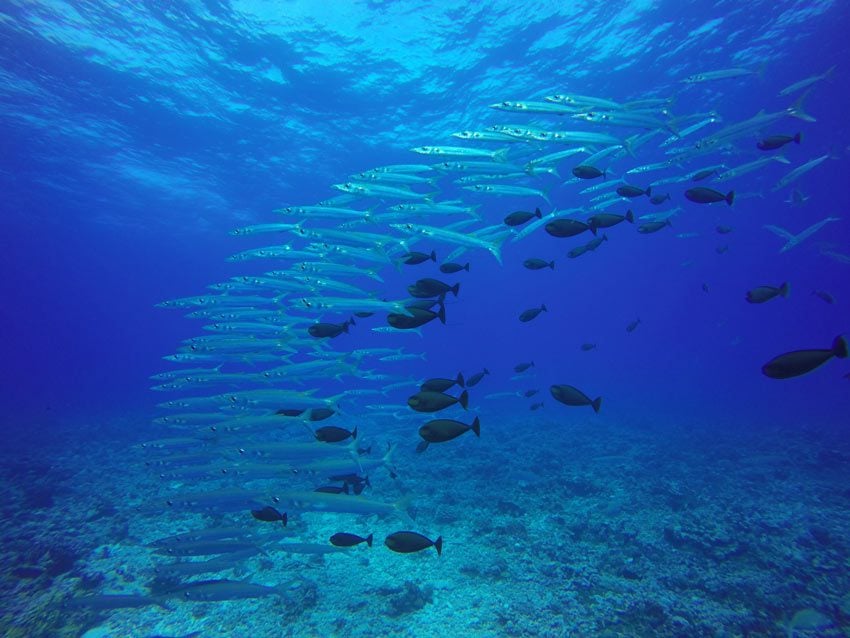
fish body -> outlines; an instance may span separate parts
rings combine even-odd
[[[257,520],[268,522],[282,522],[283,526],[286,527],[288,518],[286,513],[282,513],[273,507],[267,506],[257,510],[251,510],[251,516]]]
[[[482,380],[484,376],[490,374],[488,369],[484,368],[483,370],[473,375],[467,379],[466,387],[472,387],[478,384]]]
[[[422,439],[430,443],[437,443],[449,441],[469,431],[474,432],[477,437],[480,437],[480,422],[477,416],[470,426],[458,421],[447,419],[438,419],[430,421],[418,429]]]
[[[638,232],[642,234],[651,234],[657,232],[661,230],[667,226],[672,226],[669,219],[662,221],[653,221],[642,224],[637,228]]]
[[[403,256],[402,261],[404,264],[411,265],[417,265],[430,260],[436,262],[437,259],[435,251],[431,251],[430,255],[427,253],[412,251]]]
[[[398,553],[414,553],[428,548],[433,546],[439,555],[441,555],[442,549],[442,536],[433,541],[418,533],[410,531],[400,531],[389,535],[385,540],[385,545],[391,550]]]
[[[336,547],[351,547],[362,543],[366,543],[368,547],[372,548],[373,536],[371,533],[367,537],[363,537],[349,533],[340,532],[335,534],[330,537],[329,542]]]
[[[778,287],[766,286],[761,286],[751,290],[746,293],[746,301],[753,304],[764,303],[779,296],[787,298],[789,293],[789,287],[787,281]]]
[[[422,383],[420,387],[420,391],[435,392],[443,393],[455,385],[462,387],[465,387],[465,382],[462,373],[459,373],[455,379],[441,378],[435,378],[429,379]]]
[[[762,368],[763,375],[776,379],[784,379],[803,375],[815,369],[834,357],[841,358],[848,358],[848,342],[843,336],[839,335],[834,340],[831,348],[821,350],[817,349],[792,351],[778,356],[765,364]]]
[[[593,231],[592,227],[586,223],[578,220],[567,218],[559,218],[549,222],[545,225],[545,229],[548,234],[554,237],[561,238],[571,237],[582,233],[589,230]]]
[[[524,322],[528,322],[536,318],[541,312],[548,311],[544,303],[538,308],[534,308],[528,309],[522,312],[519,316],[519,321]]]
[[[507,215],[503,220],[505,224],[512,227],[521,225],[536,217],[539,219],[542,218],[542,214],[539,208],[536,208],[534,212],[526,211],[515,211]]]
[[[725,201],[730,207],[733,203],[735,194],[734,190],[724,194],[716,190],[705,187],[695,187],[685,191],[685,195],[687,199],[693,202],[701,204],[707,204]]]
[[[598,396],[596,399],[592,399],[582,392],[573,386],[561,384],[563,385],[551,385],[550,392],[557,401],[569,406],[579,406],[590,405],[597,414],[600,411],[602,398]]]
[[[599,228],[608,228],[616,225],[624,221],[628,221],[630,223],[634,223],[634,213],[629,209],[625,215],[620,215],[609,213],[597,213],[588,218],[587,222],[592,231],[594,231]]]
[[[554,261],[547,261],[542,259],[536,258],[529,258],[524,261],[523,264],[524,267],[530,270],[539,270],[547,268],[554,269],[555,266]]]
[[[590,165],[580,165],[572,168],[572,174],[579,179],[594,179],[600,177],[606,178],[606,172]]]
[[[535,362],[531,361],[530,362],[526,362],[515,365],[513,369],[517,373],[521,373],[535,366]]]
[[[414,410],[420,412],[435,412],[459,403],[466,410],[468,406],[468,393],[465,389],[458,397],[454,397],[441,392],[421,391],[408,398],[408,405]]]
[[[802,134],[798,132],[798,133],[792,136],[788,135],[776,135],[765,138],[757,143],[757,147],[761,150],[775,150],[780,148],[789,143],[793,142],[797,144],[800,144],[802,140]]]

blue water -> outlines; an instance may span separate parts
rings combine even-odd
[[[778,96],[783,87],[836,66],[831,78],[815,83],[804,104],[816,123],[785,118],[761,134],[804,132],[803,143],[782,150],[788,160],[735,179],[736,203],[699,206],[683,198],[689,183],[665,185],[673,200],[654,208],[643,199],[613,207],[641,214],[682,206],[671,227],[647,236],[621,223],[596,252],[571,260],[565,254],[591,235],[556,240],[540,230],[521,242],[505,242],[501,265],[483,249],[458,257],[471,271],[443,277],[433,264],[382,268],[385,283],[357,280],[377,296],[400,300],[414,279],[431,275],[462,286],[446,303],[447,325],[427,324],[422,337],[375,334],[381,315],[364,319],[330,343],[335,351],[401,346],[428,359],[361,366],[389,376],[378,384],[354,377],[306,382],[321,396],[403,380],[491,372],[470,394],[470,413],[450,412],[467,423],[480,414],[483,432],[415,455],[421,416],[370,418],[366,400],[334,424],[359,427],[377,447],[399,443],[398,484],[384,477],[371,495],[383,501],[414,493],[421,532],[447,538],[442,562],[390,554],[378,539],[371,553],[327,572],[314,561],[299,569],[317,591],[312,605],[288,604],[284,615],[293,635],[482,635],[782,635],[796,612],[812,608],[829,619],[794,635],[848,635],[850,606],[847,594],[850,363],[834,359],[807,375],[787,380],[767,379],[760,367],[774,356],[796,349],[826,348],[850,329],[850,220],[848,216],[848,9],[842,2],[634,2],[524,3],[309,2],[5,3],[0,6],[0,217],[3,221],[0,398],[4,407],[4,557],[2,629],[9,635],[79,635],[97,626],[110,635],[272,635],[281,607],[275,598],[155,607],[66,616],[58,612],[62,600],[87,594],[144,593],[152,577],[146,544],[178,531],[233,521],[226,516],[184,519],[160,506],[168,488],[145,465],[140,442],[180,434],[151,426],[168,394],[151,391],[149,376],[176,366],[162,360],[204,325],[156,303],[206,293],[206,285],[284,265],[225,261],[236,252],[275,243],[279,235],[231,236],[234,227],[285,221],[273,209],[317,203],[340,194],[330,186],[378,165],[431,162],[408,149],[425,145],[466,145],[450,134],[501,123],[608,132],[623,139],[634,129],[577,127],[566,118],[500,112],[488,105],[567,92],[624,101],[670,96],[673,116],[718,111],[724,126],[788,107],[799,95]],[[586,207],[567,162],[534,181],[552,200],[471,194],[441,177],[439,197],[479,205],[483,228],[517,209]],[[722,151],[657,173],[668,177],[721,161],[733,166],[761,157],[755,132]],[[739,542],[741,552],[694,554],[678,531],[719,521],[709,536]],[[571,384],[604,401],[600,414],[552,401],[551,384]],[[635,154],[612,162],[613,179],[635,165],[661,161],[663,132]],[[840,218],[787,252],[767,224],[797,233],[828,216]],[[758,306],[744,302],[747,290],[788,281],[791,295]],[[694,73],[741,67],[758,73],[691,86],[680,80]],[[797,165],[826,154],[833,156],[790,186],[772,192],[773,183]],[[254,562],[238,578],[277,585],[286,575]],[[394,613],[406,579],[431,601]],[[315,541],[336,523],[324,519],[304,526],[301,542]],[[532,272],[521,265],[529,256],[556,260],[556,269]],[[454,246],[420,241],[413,247],[447,256]],[[549,311],[523,324],[518,314],[543,302]],[[512,380],[514,364],[535,361],[531,376]],[[610,566],[620,560],[640,566],[636,578]],[[377,401],[404,405],[409,392],[402,389]],[[44,570],[37,578],[12,574],[15,565]],[[540,389],[534,399],[488,395]],[[685,565],[707,578],[689,589]],[[795,188],[809,197],[801,207],[786,202]],[[123,561],[132,579],[114,580]],[[829,291],[836,303],[826,304],[814,291]],[[43,552],[26,551],[33,534]],[[629,178],[642,187],[656,174]]]

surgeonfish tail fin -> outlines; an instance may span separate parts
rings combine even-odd
[[[842,335],[838,335],[834,340],[832,347],[833,354],[837,357],[843,359],[848,357],[848,344],[846,339]]]
[[[815,122],[817,119],[805,112],[804,107],[805,101],[812,89],[810,89],[802,94],[800,98],[791,106],[787,110],[788,115],[808,122]]]
[[[594,412],[598,414],[600,410],[602,401],[602,397],[597,397],[596,399],[591,402],[591,405],[594,411]]]
[[[732,190],[726,196],[726,201],[729,206],[732,206],[734,200],[735,192],[736,191]]]
[[[652,186],[651,185],[646,188],[645,193],[647,197],[651,197]]]
[[[288,517],[287,513],[283,513],[281,518],[282,526],[285,527],[287,526],[288,521]]]
[[[505,162],[507,158],[507,155],[509,151],[509,146],[499,150],[493,153],[493,160],[499,162]]]
[[[438,554],[438,556],[441,556],[443,541],[442,537],[440,535],[434,542],[434,546]]]
[[[788,282],[784,282],[780,287],[779,290],[781,295],[785,298],[787,298],[789,294],[789,286]]]
[[[444,326],[446,322],[445,305],[444,303],[440,303],[440,308],[437,314],[437,316],[441,322]],[[419,334],[421,339],[421,331]]]
[[[373,534],[370,533],[365,540],[365,541],[367,544],[367,546],[371,548],[372,547],[373,539]]]
[[[396,512],[405,522],[414,523],[414,518],[409,511],[412,504],[413,495],[405,495],[393,504],[393,507]]]
[[[480,437],[480,421],[479,417],[476,416],[473,422],[470,427],[477,437]]]
[[[468,407],[468,393],[465,389],[458,398],[458,403],[465,409],[469,408]]]
[[[799,145],[802,142],[803,136],[801,132],[797,132],[793,139],[795,143]]]
[[[540,207],[536,207],[534,212],[534,216],[535,216],[539,219],[543,218],[542,217],[542,213],[539,208]]]
[[[453,289],[451,289],[455,297],[457,297],[459,292],[460,287],[460,283],[457,283],[456,285],[451,288]]]
[[[461,387],[465,387],[465,380],[462,373],[460,372],[459,372],[456,379],[456,383]]]

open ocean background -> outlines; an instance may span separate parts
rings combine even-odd
[[[829,0],[724,2],[377,2],[26,2],[0,1],[0,308],[2,417],[0,631],[7,636],[503,636],[850,636],[850,360],[833,360],[803,377],[779,381],[762,376],[761,366],[777,354],[803,348],[829,348],[835,336],[850,333],[850,44],[850,5]],[[469,414],[452,407],[449,418],[481,417],[481,432],[415,454],[424,415],[373,418],[363,406],[332,423],[359,430],[378,449],[398,443],[397,479],[373,475],[370,497],[389,502],[411,494],[417,531],[445,542],[443,554],[395,555],[382,546],[384,535],[410,525],[347,514],[302,514],[286,528],[302,542],[324,542],[333,531],[375,532],[375,547],[351,556],[278,556],[272,548],[223,578],[276,585],[300,575],[311,593],[201,603],[184,601],[112,611],[62,606],[85,595],[154,593],[150,542],[162,536],[224,522],[256,523],[246,513],[183,518],[163,505],[167,488],[146,465],[145,440],[175,435],[150,423],[170,394],[150,391],[150,376],[176,366],[162,360],[203,324],[157,302],[207,293],[206,285],[280,265],[225,261],[236,252],[275,243],[276,236],[232,237],[237,226],[284,221],[273,209],[315,203],[341,194],[330,187],[374,166],[432,161],[408,150],[421,145],[464,145],[450,134],[525,119],[488,105],[567,92],[621,101],[671,96],[674,115],[718,111],[725,125],[787,107],[798,96],[778,97],[781,88],[836,65],[831,78],[814,84],[804,106],[817,122],[783,119],[766,134],[804,132],[803,144],[784,147],[790,166],[775,164],[735,180],[736,204],[694,205],[672,184],[673,227],[648,236],[620,224],[596,252],[571,260],[565,254],[585,239],[555,239],[540,230],[521,242],[505,244],[501,266],[484,250],[467,251],[470,272],[442,276],[434,263],[381,269],[385,283],[359,281],[381,297],[404,299],[406,285],[428,276],[461,283],[460,295],[446,299],[447,324],[429,323],[422,336],[375,334],[381,315],[363,319],[329,345],[342,354],[358,348],[402,347],[427,359],[364,365],[388,377],[383,383],[492,372],[470,390]],[[446,199],[463,198],[493,225],[514,209],[571,209],[587,200],[565,181],[574,162],[566,160],[559,174],[539,177],[553,205],[534,198],[484,196],[441,183]],[[604,400],[600,413],[554,402],[547,388],[568,383]],[[829,216],[840,217],[788,252],[765,223],[798,232]],[[618,178],[632,165],[665,160],[659,140],[611,165]],[[350,376],[307,381],[322,396],[377,384]],[[788,281],[791,295],[758,306],[744,302],[747,290]],[[762,73],[694,85],[680,82],[689,74],[737,67]],[[829,152],[834,156],[783,190],[770,189],[789,169]],[[738,142],[730,166],[758,158],[755,135]],[[531,273],[521,265],[529,256],[556,260],[556,269]],[[419,240],[414,248],[448,255],[453,246]],[[543,302],[549,311],[523,324],[518,314]],[[403,406],[412,389],[378,397]],[[515,379],[513,366],[534,360],[530,375]],[[801,207],[786,202],[795,187],[809,198]],[[654,212],[639,199],[629,205],[637,213]],[[814,291],[829,291],[836,303],[826,304]],[[531,399],[502,393],[541,390]]]

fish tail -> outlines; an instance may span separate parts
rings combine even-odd
[[[398,515],[407,522],[414,523],[414,518],[410,513],[413,497],[412,495],[406,495],[393,504],[393,508]]]
[[[784,282],[780,287],[779,290],[780,294],[785,298],[787,298],[789,293],[789,286],[788,282]]]
[[[555,263],[554,260],[549,263],[549,266],[553,271],[555,267]]]
[[[794,137],[793,139],[795,143],[799,145],[802,142],[803,136],[801,132],[798,132]]]
[[[787,110],[788,115],[804,121],[815,122],[816,118],[808,114],[804,109],[805,101],[812,89],[809,89],[791,106]]]
[[[470,267],[470,263],[468,262],[467,262],[464,267],[464,270],[468,272],[469,272]]]
[[[726,201],[729,206],[732,206],[734,200],[735,192],[736,191],[732,190],[726,196]]]
[[[602,397],[597,397],[596,399],[592,401],[591,405],[594,411],[594,412],[598,414],[600,410],[602,401]]]
[[[493,153],[493,160],[500,162],[505,162],[507,159],[507,155],[509,151],[509,146],[499,150]]]
[[[440,309],[437,314],[437,316],[441,322],[441,323],[445,325],[446,321],[445,306],[444,302],[440,304]],[[420,330],[417,334],[422,338],[422,334]]]
[[[456,283],[451,289],[455,297],[457,297],[459,292],[460,287],[460,283]]]
[[[430,254],[430,259],[435,262],[437,261],[436,252],[432,250]]]
[[[651,185],[645,189],[645,194],[647,197],[651,197],[651,193],[652,189]]]
[[[287,513],[283,513],[281,517],[282,526],[285,527],[287,526],[288,521],[288,517]]]
[[[541,310],[544,311],[548,312],[548,310],[545,304],[541,304]]]
[[[535,216],[539,219],[543,218],[542,217],[542,214],[539,208],[540,207],[536,207],[534,212],[534,216]]]
[[[434,546],[438,554],[438,556],[441,556],[443,541],[442,537],[440,536],[439,536],[434,543]]]
[[[848,344],[846,339],[842,335],[838,335],[834,340],[832,345],[832,349],[834,356],[838,357],[843,359],[848,357]]]
[[[365,541],[367,545],[367,546],[371,548],[373,543],[373,534],[370,533],[366,538]]]
[[[625,218],[629,223],[634,223],[634,215],[633,211],[630,209],[626,212]]]
[[[465,387],[465,380],[462,373],[460,372],[459,372],[456,379],[456,383],[461,387]]]
[[[479,417],[476,416],[473,422],[470,427],[477,437],[480,437],[480,421]]]
[[[468,409],[468,393],[465,389],[458,398],[458,402],[464,409]]]

